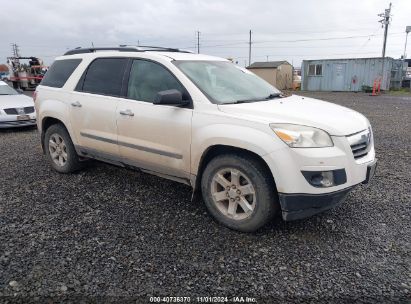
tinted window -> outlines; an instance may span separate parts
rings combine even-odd
[[[82,59],[68,59],[62,60],[55,61],[47,72],[45,76],[41,82],[41,85],[59,88],[63,87],[67,80],[80,63]]]
[[[160,65],[153,62],[142,60],[134,60],[131,69],[128,87],[128,92],[127,96],[132,99],[142,101],[153,102],[158,92],[166,90],[175,89],[179,90],[183,95],[183,99],[188,99],[184,89],[180,83],[176,79],[167,69]]]
[[[85,76],[82,91],[92,93],[114,96],[121,96],[121,89],[124,72],[127,61],[127,58],[101,58],[93,61],[88,68]]]

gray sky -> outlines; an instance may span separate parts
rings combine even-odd
[[[280,60],[286,60],[298,67],[303,59],[361,57],[374,57],[381,56],[383,33],[377,14],[382,13],[389,4],[389,0],[291,0],[287,1],[267,0],[242,1],[228,0],[221,1],[211,0],[200,1],[164,0],[153,0],[149,1],[127,0],[108,1],[104,0],[38,0],[34,1],[16,0],[0,0],[0,19],[3,26],[0,32],[0,63],[6,62],[6,56],[11,56],[11,43],[18,43],[22,56],[38,56],[48,64],[57,56],[72,48],[79,46],[109,46],[121,44],[130,44],[155,45],[177,47],[195,50],[196,30],[200,31],[200,49],[201,53],[233,58],[243,65],[248,58],[248,33],[251,28],[253,34],[252,61]],[[405,25],[411,25],[411,0],[392,0],[392,22],[389,30],[387,56],[398,58],[403,54],[405,39]],[[407,52],[411,58],[411,41]]]

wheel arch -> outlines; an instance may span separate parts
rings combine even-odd
[[[46,130],[51,126],[55,124],[61,124],[65,127],[69,134],[71,138],[73,138],[72,137],[67,127],[63,121],[57,118],[50,116],[46,116],[42,118],[41,123],[41,144],[43,152],[44,154],[45,152],[44,141]]]
[[[264,159],[258,154],[250,150],[234,146],[220,144],[216,144],[207,148],[203,153],[200,159],[197,172],[195,176],[192,181],[193,191],[196,192],[200,188],[202,176],[204,170],[209,162],[215,157],[220,155],[229,154],[235,154],[250,157],[257,161],[266,169],[270,179],[273,184],[274,189],[272,190],[277,191],[277,189],[274,177],[268,165]]]

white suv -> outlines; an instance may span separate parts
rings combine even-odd
[[[137,47],[75,49],[56,59],[34,95],[43,149],[53,168],[64,174],[80,169],[84,161],[90,158],[100,160],[120,166],[135,168],[193,186],[193,191],[200,189],[208,210],[217,221],[233,229],[244,231],[254,231],[266,223],[281,209],[283,220],[301,219],[331,208],[341,202],[355,185],[368,182],[374,174],[376,165],[372,131],[369,121],[362,115],[354,111],[334,104],[299,96],[284,97],[278,90],[250,72],[224,59],[167,48]]]

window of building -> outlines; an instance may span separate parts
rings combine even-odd
[[[156,63],[145,60],[134,60],[131,68],[128,86],[127,98],[138,100],[140,101],[153,102],[158,92],[166,90],[176,89],[183,94],[183,99],[188,99],[186,95],[183,87],[171,73],[164,67]]]
[[[321,64],[317,64],[316,66],[315,75],[318,76],[322,75],[322,66]]]
[[[122,81],[125,69],[127,62],[128,58],[100,58],[93,61],[88,68],[85,75],[84,79],[84,83],[82,87],[82,91],[90,93],[113,96],[120,96],[121,94]]]
[[[71,75],[80,63],[82,59],[66,59],[64,60],[58,60],[54,62],[46,73],[45,77],[41,80],[41,85],[59,88],[63,87],[66,82]]]
[[[311,64],[309,65],[308,74],[310,76],[321,76],[322,74],[322,64]]]

